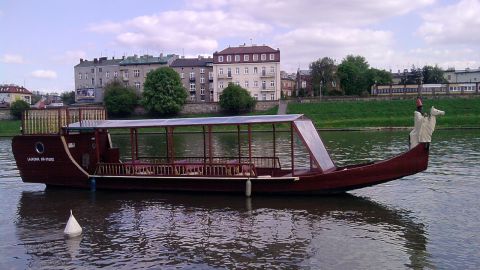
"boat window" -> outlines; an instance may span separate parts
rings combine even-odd
[[[35,149],[37,153],[42,154],[43,154],[45,149],[43,143],[41,142],[36,142],[35,145]]]

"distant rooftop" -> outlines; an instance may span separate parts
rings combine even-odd
[[[265,45],[258,46],[256,45],[249,46],[243,45],[244,46],[234,47],[229,47],[219,52],[215,52],[215,54],[236,54],[257,53],[272,53],[279,52],[278,48],[277,50]]]
[[[211,64],[213,63],[213,59],[211,58],[177,58],[171,65],[171,67],[204,67],[209,65],[207,64]]]
[[[138,55],[130,56],[121,61],[120,65],[126,66],[124,65],[130,65],[149,64],[166,64],[170,63],[179,57],[178,56],[178,55],[173,54],[169,54],[165,56],[164,57],[162,53],[159,57],[149,55],[137,56]]]
[[[19,86],[12,84],[5,85],[4,83],[4,85],[0,85],[0,93],[13,93],[28,94],[32,94],[31,92],[22,86]]]
[[[80,58],[80,63],[75,66],[76,67],[83,67],[100,66],[119,65],[119,63],[123,60],[121,59],[116,59],[112,57],[113,58],[109,59],[106,57],[100,57],[99,59],[95,58],[91,61],[84,59]]]
[[[311,75],[311,71],[309,70],[298,70],[298,73],[302,76],[309,76]]]

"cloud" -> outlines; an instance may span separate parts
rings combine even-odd
[[[298,29],[279,35],[275,38],[275,42],[281,50],[282,67],[291,71],[299,67],[304,68],[308,68],[309,63],[323,57],[327,56],[336,59],[339,63],[347,54],[362,55],[372,64],[377,65],[389,59],[393,53],[391,46],[393,42],[393,33],[386,31],[379,31],[367,29],[340,27],[325,27],[323,28],[306,28]]]
[[[242,0],[230,1],[218,0],[214,1],[208,0],[196,0],[193,6],[197,8],[221,8],[228,11],[231,14],[248,14],[257,20],[272,22],[277,25],[288,27],[303,27],[323,25],[359,26],[373,23],[388,18],[406,14],[420,8],[433,4],[435,0],[419,0],[415,1],[393,0],[385,0],[381,1],[373,0],[339,0],[335,1],[327,0],[299,0],[295,1],[285,0]]]
[[[254,21],[248,16],[236,14],[229,14],[222,11],[205,11],[181,10],[179,11],[166,11],[158,14],[141,16],[122,22],[113,23],[109,22],[88,27],[89,31],[108,33],[115,34],[115,39],[118,44],[134,48],[158,48],[175,51],[183,48],[193,54],[206,53],[210,53],[217,49],[218,45],[217,39],[232,37],[249,37],[255,34],[271,32],[271,27],[267,24]]]
[[[5,54],[0,57],[0,62],[1,62],[9,64],[23,64],[24,62],[24,60],[22,56],[17,54]]]
[[[423,23],[418,29],[417,34],[423,38],[427,43],[432,44],[438,43],[445,44],[471,44],[477,45],[480,40],[480,2],[476,0],[463,0],[455,4],[436,9],[431,12],[423,14]]]
[[[68,64],[76,63],[78,62],[80,58],[86,58],[86,52],[82,50],[69,50],[64,53],[60,55],[53,57],[53,61],[54,60],[61,63]]]
[[[55,79],[57,78],[57,74],[55,71],[49,70],[36,70],[31,73],[31,74],[33,77],[43,79]]]

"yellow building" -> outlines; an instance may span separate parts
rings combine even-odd
[[[11,84],[7,85],[0,85],[0,107],[9,107],[11,103],[12,103],[17,100],[23,100],[29,104],[31,104],[32,97],[32,93],[24,87]]]

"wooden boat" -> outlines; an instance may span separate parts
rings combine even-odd
[[[60,109],[30,110],[25,112],[22,122],[22,135],[15,136],[12,141],[12,148],[23,182],[43,183],[49,186],[101,189],[183,191],[261,194],[321,194],[338,193],[379,184],[423,171],[427,168],[429,153],[429,142],[420,143],[406,152],[385,160],[349,166],[337,167],[330,157],[312,122],[300,114],[219,117],[134,120],[107,120],[105,111],[101,108],[78,108],[74,109],[58,108]],[[219,126],[231,126],[236,132],[239,142],[248,138],[248,150],[242,150],[238,142],[238,157],[223,157],[215,156],[212,141],[213,128]],[[195,157],[176,156],[174,151],[175,129],[186,126],[199,128],[203,136],[203,155]],[[166,156],[151,157],[145,158],[139,155],[138,138],[140,130],[147,130],[152,128],[165,130]],[[267,124],[272,135],[273,153],[268,156],[253,156],[252,151],[252,128],[260,124],[264,129]],[[130,135],[130,158],[121,159],[119,149],[113,146],[109,132],[116,129],[128,130]],[[277,141],[276,136],[279,127],[288,130],[290,138],[289,153],[289,166],[281,165],[276,148]],[[303,168],[296,167],[295,156],[295,138],[300,138],[308,153],[310,162]]]

